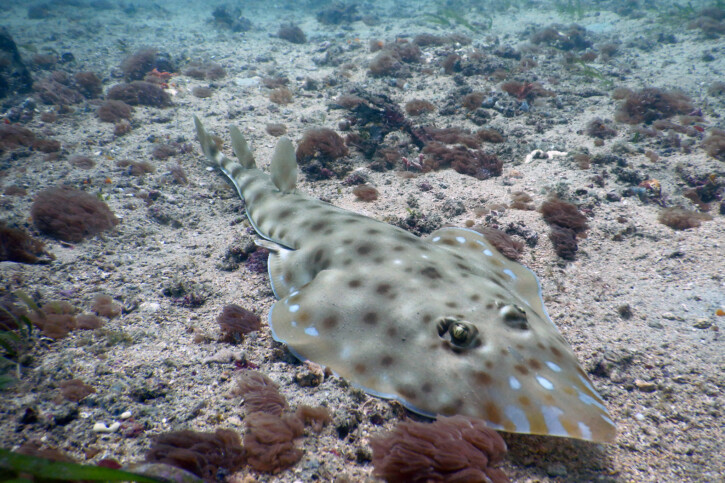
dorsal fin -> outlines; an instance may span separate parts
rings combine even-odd
[[[248,169],[255,168],[256,165],[253,154],[240,130],[235,126],[231,126],[230,131],[233,150],[240,163],[243,167]]]
[[[198,138],[200,142],[203,151],[207,158],[213,163],[220,166],[223,156],[211,136],[205,129],[199,118],[195,114],[193,117],[196,128]]]
[[[297,177],[297,168],[296,157],[293,144],[287,137],[282,137],[278,142],[273,155],[270,166],[271,178],[276,187],[284,193],[292,192],[295,188]]]

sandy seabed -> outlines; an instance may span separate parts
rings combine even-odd
[[[115,137],[113,124],[98,121],[95,101],[83,101],[49,124],[36,117],[24,126],[62,143],[58,157],[35,152],[23,158],[2,154],[0,185],[24,187],[26,196],[2,196],[2,218],[29,228],[57,258],[47,266],[0,262],[0,293],[21,290],[40,301],[65,300],[88,314],[94,295],[107,293],[125,310],[97,332],[77,331],[59,341],[40,337],[21,381],[0,394],[0,447],[12,448],[34,438],[89,463],[110,457],[124,464],[142,459],[154,434],[181,429],[244,428],[244,408],[232,392],[239,360],[271,377],[292,405],[327,405],[335,420],[319,435],[310,433],[298,441],[305,455],[294,467],[273,476],[243,470],[236,476],[260,481],[373,480],[368,438],[412,416],[396,404],[372,398],[333,376],[314,388],[299,385],[295,376],[309,371],[273,340],[267,325],[237,346],[220,341],[216,318],[226,304],[236,303],[265,317],[274,301],[267,274],[250,271],[243,263],[234,272],[219,269],[229,248],[248,232],[241,200],[220,175],[207,169],[194,137],[192,114],[201,117],[208,129],[228,140],[228,124],[235,124],[246,134],[261,165],[267,164],[276,140],[264,130],[268,123],[282,123],[295,141],[310,127],[338,128],[348,112],[330,107],[335,98],[356,88],[386,95],[401,106],[411,99],[426,99],[442,110],[463,84],[475,91],[501,93],[493,75],[446,75],[439,65],[446,52],[469,57],[476,47],[488,57],[496,46],[511,46],[538,64],[511,77],[538,81],[556,96],[541,97],[509,118],[492,108],[485,126],[503,131],[507,142],[483,147],[505,161],[502,176],[480,180],[448,170],[401,177],[402,164],[391,171],[372,171],[361,153],[351,148],[348,158],[380,192],[377,201],[362,203],[340,179],[298,182],[299,191],[380,220],[406,216],[412,197],[421,213],[438,215],[451,226],[517,224],[539,235],[536,247],[526,247],[521,261],[538,275],[548,311],[603,396],[619,430],[616,444],[598,445],[556,438],[503,434],[510,450],[502,469],[516,482],[552,481],[713,482],[724,480],[725,348],[719,330],[725,319],[715,314],[725,307],[725,225],[715,202],[712,221],[678,232],[658,222],[660,203],[625,194],[638,187],[607,164],[581,168],[571,155],[524,161],[536,149],[620,156],[626,170],[660,182],[665,204],[693,207],[682,172],[723,181],[723,161],[708,156],[694,137],[690,149],[669,145],[660,138],[635,139],[634,126],[613,122],[618,134],[597,147],[585,127],[594,118],[613,120],[617,102],[610,96],[614,87],[681,89],[703,113],[705,128],[723,127],[724,97],[708,93],[708,86],[724,77],[725,55],[722,38],[708,38],[698,30],[676,29],[647,13],[642,19],[592,11],[576,22],[589,28],[587,36],[596,46],[616,42],[619,51],[607,61],[592,61],[597,75],[566,67],[561,50],[528,44],[529,32],[557,22],[566,26],[575,20],[551,10],[525,10],[494,14],[491,29],[482,33],[430,23],[416,3],[376,3],[377,25],[357,21],[341,26],[322,26],[314,14],[266,2],[243,7],[254,28],[237,34],[211,23],[212,7],[187,1],[140,7],[136,14],[77,7],[53,7],[51,17],[28,20],[26,7],[4,4],[3,23],[28,59],[34,52],[72,52],[76,62],[58,69],[96,72],[107,89],[120,81],[121,60],[139,48],[150,47],[169,53],[181,73],[188,61],[217,62],[228,72],[225,78],[210,82],[176,73],[169,82],[174,104],[168,108],[135,107],[130,133]],[[29,208],[37,192],[63,183],[101,194],[121,222],[114,230],[77,244],[61,243],[33,231]],[[518,190],[531,195],[537,207],[553,193],[561,193],[584,209],[590,227],[572,262],[558,258],[547,235],[549,229],[538,211],[501,209]],[[411,65],[409,78],[368,76],[371,38],[389,43],[425,32],[446,35],[454,32],[469,35],[473,44],[423,47],[422,63]],[[460,106],[448,115],[431,113],[412,119],[415,124],[479,129]],[[162,293],[179,281],[200,286],[206,302],[190,308]],[[59,382],[79,378],[97,391],[79,403],[61,402]],[[285,106],[273,103],[260,79],[287,76],[293,101]],[[126,412],[145,429],[141,434],[93,432],[95,422],[114,423]],[[294,44],[275,37],[281,22],[296,22],[308,37],[305,44]],[[150,155],[156,143],[193,144],[193,149],[160,161]],[[137,178],[115,164],[122,159],[151,162],[156,172]],[[96,165],[86,171],[67,162],[74,155],[91,156]],[[169,168],[178,164],[185,171],[189,184],[174,183]],[[198,98],[191,93],[196,86],[211,87],[212,97]],[[21,422],[28,407],[40,416],[33,425]],[[154,191],[153,212],[138,195]],[[493,57],[510,69],[519,61]],[[313,89],[305,89],[306,78],[318,81]],[[49,73],[36,68],[34,79]],[[86,461],[87,448],[97,454]]]

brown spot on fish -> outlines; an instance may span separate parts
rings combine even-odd
[[[330,316],[325,317],[322,322],[322,326],[326,329],[333,329],[337,327],[339,322],[338,317],[334,315],[330,315]]]
[[[373,251],[373,246],[369,244],[362,244],[358,246],[356,250],[359,255],[367,255]]]
[[[493,378],[487,373],[482,371],[474,371],[473,376],[477,383],[481,385],[489,385],[493,382]]]
[[[443,277],[441,275],[436,268],[432,266],[428,266],[420,271],[420,274],[425,277],[432,279],[439,279]]]
[[[395,360],[391,355],[386,355],[382,357],[381,361],[380,361],[382,366],[387,367],[392,366],[395,361]]]
[[[372,325],[376,325],[378,322],[378,317],[379,319],[378,313],[370,311],[372,312],[367,312],[363,315],[362,319],[365,324]]]
[[[535,371],[541,370],[542,366],[541,362],[533,358],[528,360],[528,364],[531,369]]]
[[[529,371],[525,366],[518,364],[514,366],[514,369],[518,372],[523,375],[528,375],[529,373]]]

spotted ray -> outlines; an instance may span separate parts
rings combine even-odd
[[[616,429],[603,402],[567,344],[546,313],[536,276],[523,266],[505,258],[478,232],[455,228],[440,229],[423,240],[404,230],[296,193],[296,165],[292,143],[282,137],[270,164],[271,177],[257,169],[251,152],[238,129],[231,127],[232,146],[239,162],[224,156],[196,116],[196,131],[206,157],[230,179],[246,203],[248,218],[270,252],[269,271],[277,301],[268,316],[274,338],[285,343],[297,357],[325,365],[371,394],[397,400],[412,411],[428,416],[462,414],[483,419],[493,428],[511,432],[561,436],[600,442],[614,441]]]

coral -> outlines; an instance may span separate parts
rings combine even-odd
[[[279,76],[275,77],[266,77],[262,79],[262,85],[267,88],[272,89],[285,86],[289,84],[289,79],[284,76]]]
[[[237,393],[243,397],[246,410],[248,414],[259,412],[280,417],[288,407],[286,399],[278,390],[277,385],[265,375],[260,372],[248,370],[242,373],[238,380]]]
[[[372,59],[368,67],[370,74],[374,77],[392,76],[400,72],[403,67],[403,65],[398,57],[393,53],[387,50],[382,50]]]
[[[124,119],[122,119],[114,125],[114,136],[122,136],[131,132],[132,128],[131,123]]]
[[[577,234],[586,231],[588,227],[586,216],[582,214],[574,204],[554,198],[544,202],[539,210],[542,214],[544,219],[551,227],[549,237],[557,254],[562,258],[572,260],[578,248],[577,241]]]
[[[314,432],[320,433],[324,426],[332,422],[332,418],[329,409],[322,407],[314,407],[302,405],[295,411],[295,416],[301,420],[306,426],[311,426]]]
[[[188,471],[202,478],[207,482],[216,482],[224,479],[224,475],[231,474],[243,467],[245,459],[245,452],[239,436],[235,431],[226,429],[217,429],[212,433],[206,433],[187,430],[163,433],[155,437],[145,457],[147,462],[163,463],[178,467]]]
[[[112,228],[120,222],[104,202],[85,192],[69,187],[53,187],[40,192],[31,206],[31,214],[36,228],[43,233],[55,238],[69,242],[79,242],[88,237]]]
[[[214,10],[212,14],[214,23],[221,27],[229,29],[234,32],[246,32],[252,28],[251,22],[246,18],[242,16],[241,8],[237,7],[231,7],[223,5],[219,5]]]
[[[83,101],[84,97],[81,93],[71,87],[51,78],[45,78],[33,84],[33,89],[37,94],[40,101],[46,104],[63,105],[75,104]]]
[[[564,51],[575,50],[584,50],[592,46],[592,42],[586,38],[587,30],[577,24],[573,24],[568,27],[554,24],[543,29],[537,31],[533,33],[530,39],[533,44],[544,44]]]
[[[595,118],[587,123],[586,128],[586,134],[591,137],[602,139],[607,139],[615,137],[617,134],[617,130],[611,127],[603,120],[599,118]]]
[[[89,395],[95,393],[96,391],[93,387],[86,384],[83,381],[76,379],[62,381],[60,384],[61,395],[65,400],[77,403]]]
[[[342,23],[350,23],[361,18],[357,13],[358,6],[355,4],[350,4],[346,5],[338,2],[336,2],[317,13],[316,17],[319,22],[325,25],[338,25]]]
[[[284,124],[274,123],[268,123],[265,128],[266,132],[271,135],[277,137],[281,136],[287,133],[287,129]]]
[[[84,330],[93,330],[102,327],[103,323],[99,317],[95,315],[89,314],[81,314],[76,317],[76,328]]]
[[[113,300],[110,296],[102,294],[94,296],[94,300],[91,309],[97,314],[104,317],[111,319],[121,314],[121,307],[113,302]]]
[[[115,165],[121,168],[125,168],[127,173],[132,176],[141,176],[145,174],[154,172],[154,167],[149,163],[145,161],[136,162],[129,160],[119,160]]]
[[[469,111],[473,111],[480,108],[486,96],[483,92],[474,92],[464,96],[461,100],[461,105]]]
[[[333,160],[338,159],[347,155],[348,151],[343,139],[333,130],[326,128],[316,128],[305,131],[302,138],[299,143],[296,152],[296,156],[299,163],[304,164],[315,158],[322,158],[328,160]]]
[[[706,150],[707,154],[721,161],[725,161],[725,130],[713,128],[702,143],[702,147]]]
[[[44,244],[33,238],[23,230],[15,228],[8,227],[4,222],[0,221],[0,262],[5,261],[30,264],[39,263],[47,263],[48,259],[53,257],[44,250]]]
[[[682,208],[677,207],[663,209],[659,214],[658,219],[659,222],[666,225],[675,230],[685,230],[691,228],[699,227],[703,221],[708,221],[712,219],[711,215],[704,213],[700,213]]]
[[[201,86],[197,86],[192,89],[192,95],[199,98],[208,98],[212,96],[213,92],[209,87]]]
[[[183,74],[198,80],[218,80],[226,76],[226,72],[223,67],[218,64],[212,62],[208,63],[191,62]]]
[[[231,304],[224,307],[221,314],[216,319],[222,333],[222,339],[226,342],[241,342],[246,334],[259,330],[261,327],[261,319],[258,315],[236,304]]]
[[[121,69],[127,81],[139,81],[145,78],[147,74],[155,69],[160,72],[173,72],[175,69],[172,62],[167,54],[161,53],[155,48],[142,48],[124,59],[121,64]]]
[[[505,140],[504,136],[499,132],[493,129],[483,128],[476,132],[476,136],[483,142],[498,143],[503,143]]]
[[[462,146],[458,146],[448,147],[439,142],[434,141],[427,144],[422,152],[427,155],[423,164],[423,172],[443,169],[450,167],[459,173],[475,177],[476,178],[482,180],[501,175],[502,172],[503,162],[493,154],[487,154],[480,150],[472,150]]]
[[[138,105],[142,105],[156,107],[165,107],[172,104],[169,94],[156,84],[144,81],[133,81],[133,82],[122,84],[118,84],[110,88],[107,93],[107,99],[119,100],[133,106]]]
[[[250,253],[247,258],[245,266],[251,271],[255,273],[268,273],[268,265],[269,251],[266,249],[261,247],[257,247],[257,249]]]
[[[280,27],[277,33],[277,36],[282,39],[297,44],[304,44],[307,40],[305,35],[303,31],[296,24],[288,23],[290,24],[285,24]]]
[[[391,48],[394,55],[399,59],[407,63],[420,63],[422,56],[422,52],[416,44],[401,40],[397,41]]]
[[[188,185],[188,178],[183,168],[179,163],[174,165],[169,165],[168,168],[171,179],[174,184],[183,185]]]
[[[567,260],[573,260],[578,249],[578,246],[576,238],[576,233],[574,230],[557,225],[553,225],[550,230],[549,237],[558,256]]]
[[[286,105],[292,102],[293,97],[292,93],[288,88],[284,87],[279,87],[272,90],[269,95],[269,100],[276,104]]]
[[[425,126],[415,130],[415,134],[426,142],[435,141],[446,144],[462,144],[469,148],[476,148],[480,146],[480,141],[478,137],[473,135],[468,131],[457,127],[445,128],[434,128]]]
[[[418,482],[441,481],[453,482],[474,481],[500,483],[509,481],[501,470],[494,467],[502,461],[506,451],[506,445],[500,435],[490,428],[482,421],[461,416],[452,417],[440,417],[434,423],[406,422],[398,424],[391,433],[370,439],[370,443],[373,453],[374,475],[390,482]]]
[[[30,72],[24,63],[15,43],[13,39],[5,27],[0,27],[0,99],[13,94],[24,94],[31,91],[33,82]]]
[[[118,122],[122,119],[131,119],[133,108],[128,104],[120,100],[105,100],[99,107],[96,112],[99,119],[104,122],[114,123]]]
[[[19,147],[31,147],[36,139],[35,134],[30,130],[26,128],[12,124],[8,124],[0,123],[0,153],[1,153],[7,150],[13,150]]]
[[[526,100],[530,102],[538,97],[550,97],[555,96],[555,92],[545,89],[539,82],[521,82],[513,80],[505,82],[500,85],[501,90],[520,100]]]
[[[73,77],[76,88],[82,95],[89,99],[97,97],[102,94],[103,89],[101,80],[94,72],[77,72]]]
[[[73,166],[82,169],[86,170],[91,169],[95,166],[95,163],[90,157],[82,155],[74,155],[69,159],[69,163]]]
[[[410,101],[405,104],[404,108],[407,114],[413,116],[418,116],[426,113],[435,111],[435,106],[430,102],[425,100],[415,99]]]
[[[172,145],[166,144],[155,144],[153,148],[151,153],[152,157],[159,160],[163,160],[167,159],[172,156],[178,154],[177,148]]]
[[[38,139],[33,142],[32,148],[37,151],[44,153],[54,153],[60,151],[61,147],[61,143],[57,140],[45,139]]]
[[[254,470],[274,474],[295,464],[301,459],[304,451],[294,446],[294,440],[302,436],[304,430],[302,421],[294,415],[286,415],[281,417],[260,412],[255,412],[245,418],[247,429],[243,441],[248,463]]]
[[[542,214],[545,221],[551,225],[556,225],[573,230],[576,232],[583,232],[588,228],[586,216],[582,214],[574,204],[554,198],[544,202],[540,208]]]
[[[415,36],[412,42],[421,47],[434,46],[440,46],[444,45],[449,41],[445,37],[439,36],[433,34],[427,33],[423,33]]]
[[[69,332],[77,328],[75,316],[76,309],[66,302],[58,302],[52,301],[45,304],[37,310],[32,311],[29,315],[29,318],[34,325],[39,328],[44,335],[53,339],[61,339],[67,336]]]
[[[338,97],[334,102],[333,106],[345,109],[351,110],[364,103],[365,99],[357,95],[343,94]]]
[[[649,124],[656,120],[669,118],[677,114],[687,114],[693,110],[693,106],[689,98],[684,93],[673,91],[667,91],[657,88],[645,88],[639,91],[621,91],[613,92],[613,97],[624,99],[615,112],[615,120],[630,124],[637,124],[642,122]]]
[[[372,186],[366,184],[362,184],[355,187],[352,191],[358,200],[368,202],[373,201],[378,199],[379,193],[377,189]]]
[[[513,209],[526,210],[535,210],[534,206],[532,202],[533,201],[532,197],[528,194],[524,192],[520,191],[515,192],[511,193],[511,197],[512,201],[509,207]]]
[[[483,234],[487,241],[491,243],[498,251],[506,257],[512,260],[518,260],[522,255],[524,244],[502,231],[491,227],[484,227],[478,231]]]

